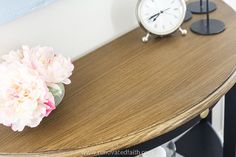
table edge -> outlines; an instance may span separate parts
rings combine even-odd
[[[133,146],[149,140],[162,135],[171,131],[179,127],[200,114],[200,113],[209,108],[213,105],[233,87],[236,82],[236,66],[233,71],[225,81],[215,90],[205,98],[201,101],[185,111],[181,113],[177,116],[164,122],[156,124],[129,134],[115,139],[113,139],[92,145],[81,147],[75,149],[59,150],[46,151],[38,152],[14,153],[1,153],[0,151],[0,156],[15,156],[19,157],[28,156],[34,157],[39,156],[45,156],[49,157],[51,156],[55,157],[60,156],[89,156],[96,154],[113,151]],[[168,127],[175,123],[174,127]]]

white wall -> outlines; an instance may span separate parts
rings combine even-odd
[[[236,10],[236,1],[234,0],[224,0],[225,2],[235,10]]]
[[[138,0],[85,0],[57,0],[56,2],[44,8],[35,11],[10,23],[0,26],[0,55],[6,53],[10,50],[18,48],[23,44],[27,44],[32,46],[39,45],[46,45],[54,47],[59,52],[72,58],[76,58],[95,49],[117,37],[129,31],[138,25],[137,24],[135,14],[135,8]],[[233,7],[236,8],[236,0],[224,0]]]
[[[135,9],[137,0],[57,0],[56,2],[44,8],[27,15],[7,24],[0,26],[0,54],[7,53],[9,50],[19,48],[21,44],[36,45],[48,45],[54,47],[57,51],[73,58],[76,58],[96,48],[130,30],[137,26],[135,14]]]

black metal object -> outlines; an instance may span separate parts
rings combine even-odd
[[[188,157],[223,157],[223,147],[220,139],[214,130],[209,122],[205,121],[201,121],[201,122],[188,132],[176,142],[177,152],[182,155]]]
[[[195,14],[203,14],[207,13],[207,6],[206,1],[204,3],[203,0],[200,0],[200,1],[189,3],[188,6],[187,6],[190,11]],[[209,10],[208,12],[212,12],[216,10],[217,8],[216,4],[212,2],[209,2]]]
[[[226,94],[225,99],[225,114],[224,138],[224,150],[223,148],[224,157],[236,157],[236,85],[234,85],[234,87]]]
[[[197,34],[204,35],[213,35],[218,34],[224,31],[225,29],[225,25],[222,21],[214,19],[210,19],[209,14],[209,0],[206,0],[206,6],[207,10],[206,19],[203,19],[193,23],[191,27],[191,31]]]
[[[212,110],[211,110],[207,118],[206,119],[211,125],[212,123]]]
[[[192,13],[188,10],[187,9],[185,17],[184,22],[186,22],[192,19]]]
[[[218,34],[224,31],[225,30],[225,26],[223,22],[215,19],[210,19],[208,20],[201,20],[196,22],[192,24],[191,29],[191,31],[197,34],[204,35],[213,35]]]

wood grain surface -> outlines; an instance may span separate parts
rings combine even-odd
[[[229,7],[222,2],[217,0],[218,10],[210,15],[215,18],[223,19],[226,24],[227,28],[225,32],[221,34],[213,36],[202,36],[196,35],[190,32],[187,36],[183,37],[178,33],[170,37],[153,40],[144,45],[140,40],[144,33],[140,28],[136,29],[129,33],[91,53],[74,62],[75,66],[75,70],[72,78],[72,84],[66,88],[66,95],[64,100],[55,111],[36,128],[27,128],[21,133],[15,133],[9,128],[0,125],[0,156],[51,156],[55,157],[60,156],[90,156],[96,153],[116,150],[134,145],[164,134],[178,127],[199,114],[203,111],[211,106],[225,94],[236,83],[236,13]],[[183,25],[184,28],[189,28],[190,24],[200,18],[204,15],[194,15],[194,19]]]

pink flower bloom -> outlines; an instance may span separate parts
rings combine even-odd
[[[46,116],[45,114],[46,118],[51,112],[53,110],[56,108],[54,104],[49,100],[47,100],[49,101],[44,103],[46,106]]]
[[[60,83],[69,84],[72,82],[68,79],[72,74],[74,67],[70,59],[68,58],[63,57],[62,55],[58,55],[54,52],[53,48],[47,47],[40,47],[30,48],[27,46],[23,46],[22,49],[16,51],[12,51],[7,55],[3,56],[2,59],[6,62],[13,62],[17,61],[28,66],[33,69],[37,70],[42,79],[49,84],[55,84]]]
[[[48,47],[37,47],[31,49],[31,53],[30,56],[32,67],[36,69],[44,80],[48,83],[59,83],[70,84],[71,82],[69,79],[69,78],[72,74],[72,72],[74,68],[73,64],[72,64],[70,59],[66,58],[61,55],[57,55],[52,48]]]
[[[38,126],[42,119],[50,113],[55,107],[54,102],[54,98],[47,87],[44,81],[39,76],[38,72],[18,62],[13,62],[9,63],[5,62],[0,64],[0,71],[1,75],[0,84],[0,123],[6,126],[11,126],[14,131],[22,131],[25,126],[34,127]]]
[[[44,117],[46,117],[56,108],[55,103],[55,99],[58,106],[64,94],[64,87],[62,83],[66,84],[70,84],[71,82],[69,78],[72,74],[74,67],[69,58],[66,58],[61,55],[57,55],[52,48],[48,47],[40,47],[30,48],[27,46],[22,46],[22,48],[16,51],[12,51],[7,55],[2,56],[0,59],[0,73],[3,74],[0,79],[0,123],[6,126],[10,126],[15,131],[22,131],[25,126],[34,127],[38,126]]]

